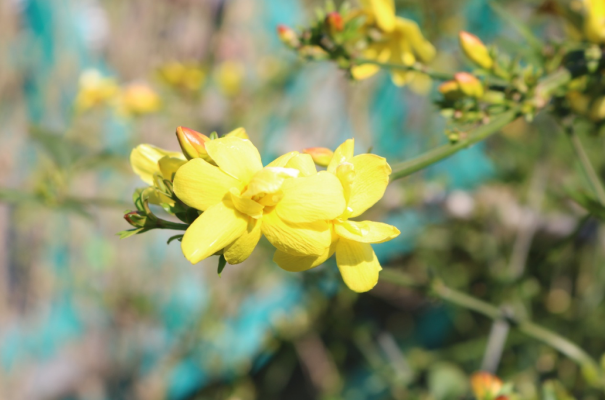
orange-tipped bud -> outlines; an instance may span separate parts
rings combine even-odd
[[[459,72],[454,75],[455,81],[457,82],[461,92],[468,96],[477,98],[481,98],[484,93],[483,84],[476,77],[471,74],[464,72]]]
[[[459,85],[456,80],[451,80],[442,83],[438,88],[439,92],[448,100],[454,100],[461,97],[462,93]]]
[[[200,158],[207,158],[208,156],[205,147],[205,142],[210,140],[207,136],[186,127],[179,126],[176,130],[176,135],[183,153],[187,159]]]
[[[277,28],[278,37],[279,37],[281,41],[289,47],[294,48],[298,48],[300,45],[300,41],[295,31],[286,25],[280,24]]]
[[[334,11],[329,13],[326,17],[326,23],[329,29],[333,32],[339,32],[344,30],[344,21],[342,17],[338,12]]]
[[[459,40],[462,50],[469,59],[479,66],[485,69],[492,69],[494,62],[488,50],[481,40],[476,36],[462,30],[459,34]]]
[[[481,371],[474,373],[471,377],[471,384],[472,390],[477,400],[486,400],[495,398],[503,387],[503,382],[497,377],[487,372]]]
[[[310,155],[315,163],[320,166],[327,167],[332,159],[334,154],[331,150],[326,148],[320,147],[315,147],[311,148],[303,149],[303,153]]]

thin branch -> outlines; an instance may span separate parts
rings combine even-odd
[[[575,153],[582,166],[583,169],[600,203],[605,207],[605,190],[601,181],[588,156],[580,139],[571,123],[568,123],[565,128]]]
[[[357,65],[368,64],[375,65],[381,68],[386,69],[391,69],[412,72],[420,72],[427,75],[431,78],[435,80],[440,80],[445,81],[454,79],[454,75],[450,73],[447,73],[435,71],[423,65],[424,64],[416,63],[408,66],[401,64],[387,63],[379,62],[374,60],[366,59],[357,59],[352,61]]]

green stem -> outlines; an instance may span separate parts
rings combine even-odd
[[[380,279],[398,286],[423,289],[443,300],[476,312],[494,320],[506,320],[511,322],[511,326],[516,328],[526,335],[547,344],[575,361],[584,368],[589,369],[594,373],[599,374],[600,372],[597,362],[587,353],[577,345],[560,335],[528,320],[517,319],[509,310],[504,310],[484,301],[471,296],[467,294],[448,287],[442,282],[438,280],[425,284],[417,282],[409,276],[391,269],[384,269],[380,275]]]
[[[499,131],[500,129],[516,119],[519,115],[519,108],[515,108],[496,117],[489,123],[481,126],[469,133],[467,138],[459,141],[453,144],[447,144],[429,151],[416,158],[393,165],[393,172],[391,175],[391,181],[405,177],[426,167],[444,159],[478,142],[483,140]]]
[[[186,224],[178,223],[165,220],[161,219],[157,219],[156,226],[156,228],[163,229],[181,230],[186,231],[189,227],[191,225]]]
[[[579,137],[570,122],[566,128],[566,132],[569,138],[575,153],[582,166],[583,169],[600,203],[605,207],[605,190],[601,181],[589,158]]]
[[[357,59],[353,61],[356,65],[369,64],[378,66],[384,69],[392,69],[405,71],[412,72],[422,72],[430,77],[435,80],[440,80],[445,81],[454,79],[454,75],[450,73],[445,73],[432,70],[423,65],[418,63],[408,66],[401,64],[388,63],[384,63],[372,60],[366,59]]]

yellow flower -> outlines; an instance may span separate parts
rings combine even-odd
[[[432,44],[425,39],[416,23],[405,18],[395,17],[394,27],[392,31],[388,32],[383,32],[382,38],[372,42],[362,51],[362,58],[382,63],[388,63],[405,66],[411,66],[415,64],[417,60],[426,63],[431,61],[435,55],[435,49]],[[380,70],[379,66],[371,64],[362,64],[357,66],[352,67],[351,72],[354,79],[361,80],[371,77]],[[394,83],[398,86],[402,86],[414,79],[418,72],[412,71],[404,71],[392,69],[391,76]]]
[[[339,216],[330,221],[332,228],[332,244],[321,256],[302,256],[278,249],[273,260],[283,269],[294,272],[303,271],[320,265],[335,253],[338,267],[347,286],[355,292],[364,292],[370,290],[376,285],[381,267],[370,243],[381,243],[392,239],[399,235],[399,229],[383,223],[368,221],[354,221],[348,220],[360,215],[376,203],[383,196],[392,170],[384,158],[371,154],[364,154],[353,156],[354,141],[350,138],[336,150],[328,168],[328,172],[337,176],[344,189],[346,208]]]
[[[158,184],[157,179],[164,179],[172,181],[176,172],[186,161],[185,157],[181,153],[164,150],[148,144],[142,144],[133,149],[130,156],[130,161],[133,171],[146,183],[150,186],[149,202],[153,204],[160,204],[165,203],[170,205],[174,205],[174,201],[157,190]]]
[[[159,95],[148,85],[144,83],[132,83],[123,88],[122,92],[117,102],[118,111],[126,115],[137,115],[153,113],[160,108],[161,103]]]
[[[584,34],[589,41],[598,44],[605,43],[605,1],[601,0],[584,0],[584,6],[586,13],[583,28]]]
[[[99,105],[105,105],[111,102],[111,100],[115,98],[119,91],[119,87],[113,78],[105,77],[97,70],[86,70],[81,75],[79,81],[79,90],[75,102],[75,107],[77,111],[85,111]]]
[[[394,0],[360,0],[364,11],[368,17],[369,23],[374,24],[382,30],[386,32],[391,32],[395,27],[395,7]]]
[[[345,206],[342,185],[334,175],[324,171],[318,173],[310,156],[294,152],[286,154],[263,168],[258,151],[250,141],[232,136],[205,142],[206,151],[216,166],[199,157],[189,161],[177,171],[174,183],[175,193],[184,203],[203,212],[186,231],[182,241],[182,250],[188,260],[195,263],[221,251],[230,264],[241,263],[251,254],[263,233],[276,248],[295,254],[320,256],[331,244],[330,220],[341,214]]]
[[[236,96],[241,90],[245,76],[245,67],[240,61],[225,61],[218,66],[215,75],[219,88],[224,95],[229,96]]]
[[[201,66],[194,64],[185,64],[177,62],[170,62],[161,67],[158,71],[161,78],[168,84],[177,89],[184,89],[192,92],[197,91],[202,87],[206,79],[206,74]]]

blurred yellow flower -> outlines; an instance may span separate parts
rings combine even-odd
[[[331,246],[318,256],[314,255],[301,256],[278,248],[273,259],[283,269],[294,272],[303,271],[320,265],[335,253],[337,265],[345,282],[350,289],[357,292],[365,292],[373,288],[378,281],[379,271],[382,269],[370,243],[381,243],[397,237],[400,233],[397,228],[383,223],[368,221],[354,221],[348,220],[360,215],[376,203],[383,196],[392,170],[384,158],[371,154],[353,155],[354,142],[352,138],[341,145],[335,152],[328,166],[328,172],[337,177],[343,187],[346,204],[345,210],[330,222],[332,238]]]
[[[131,166],[134,172],[146,183],[150,186],[149,202],[153,204],[160,204],[165,203],[173,206],[174,201],[162,193],[157,189],[158,185],[158,179],[164,179],[172,181],[176,172],[186,161],[185,157],[181,153],[168,151],[148,144],[141,144],[132,150],[130,157]]]
[[[180,63],[175,61],[166,64],[159,69],[158,72],[161,78],[169,85],[177,89],[182,89],[193,92],[200,90],[206,80],[206,74],[201,66],[192,63],[188,64]]]
[[[245,68],[243,64],[237,61],[226,61],[219,64],[215,72],[215,77],[219,88],[224,95],[229,96],[234,96],[240,92],[245,76]]]
[[[394,0],[361,0],[362,7],[368,18],[370,24],[374,24],[385,32],[390,32],[395,29],[396,21]]]
[[[123,88],[117,101],[117,108],[119,112],[125,115],[139,115],[153,113],[157,111],[160,108],[161,102],[159,95],[147,84],[143,83],[132,83]]]
[[[97,70],[91,69],[82,72],[79,79],[79,90],[75,102],[75,109],[80,112],[88,110],[96,106],[109,104],[119,93],[119,87],[113,78],[105,77]]]
[[[418,60],[425,63],[429,62],[434,58],[436,51],[432,44],[424,38],[417,24],[413,21],[399,17],[395,17],[394,28],[390,31],[383,31],[381,37],[369,43],[362,53],[362,58],[382,63],[387,63],[405,66],[413,66]],[[372,64],[362,64],[357,66],[352,67],[351,72],[354,79],[361,80],[371,77],[380,70],[379,66]],[[414,71],[404,71],[395,69],[391,69],[391,76],[394,83],[398,86],[402,86],[412,80],[419,73]]]
[[[605,43],[605,0],[585,0],[583,1],[585,12],[585,16],[583,28],[585,37],[591,42],[599,44]]]
[[[211,164],[201,158],[195,158],[189,161],[177,171],[174,183],[174,192],[184,203],[203,212],[186,231],[181,245],[185,258],[195,263],[221,251],[230,264],[242,263],[250,255],[263,234],[276,248],[296,254],[320,256],[331,244],[330,226],[327,221],[341,214],[345,206],[342,186],[335,176],[327,172],[317,172],[310,156],[293,152],[279,158],[263,168],[258,151],[249,140],[231,136],[205,142],[206,151],[217,166]]]
[[[494,62],[487,48],[480,39],[476,36],[462,30],[459,34],[459,42],[462,49],[465,54],[469,59],[482,68],[487,69],[492,69]]]

